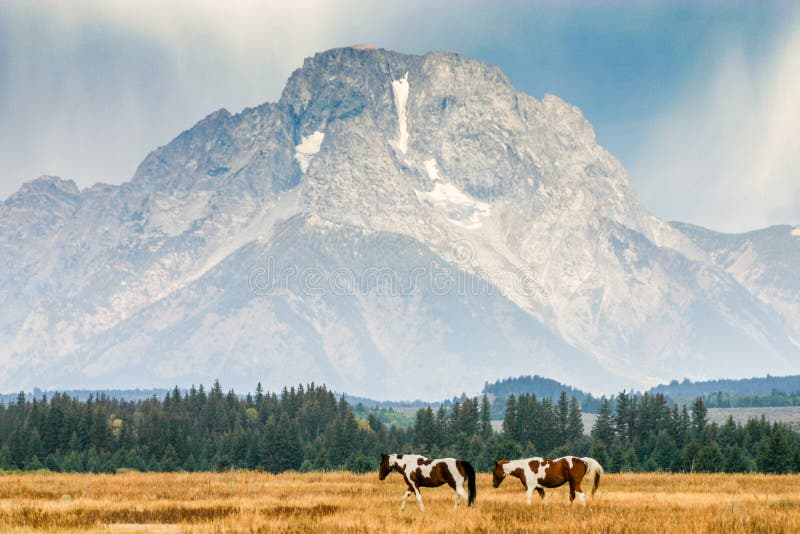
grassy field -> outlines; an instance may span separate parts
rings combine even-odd
[[[566,507],[567,492],[564,488],[549,491],[549,504],[526,507],[523,489],[516,480],[506,480],[499,489],[492,489],[489,474],[479,474],[477,500],[474,507],[453,510],[452,492],[448,488],[422,489],[427,511],[421,512],[411,500],[404,513],[398,509],[404,486],[397,473],[380,483],[376,474],[324,473],[272,475],[247,471],[211,474],[143,474],[91,475],[36,473],[0,475],[0,532],[276,532],[459,532],[577,531],[608,532],[800,532],[800,476],[627,474],[604,476],[600,489],[587,508]]]

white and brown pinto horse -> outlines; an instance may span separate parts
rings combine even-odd
[[[561,458],[551,460],[538,457],[508,461],[504,460],[497,461],[493,470],[493,485],[496,489],[506,476],[513,476],[520,480],[527,493],[527,505],[531,504],[534,490],[538,493],[544,503],[545,495],[544,488],[556,488],[568,482],[570,487],[570,504],[577,497],[580,504],[586,506],[586,499],[580,484],[585,480],[591,485],[591,494],[593,495],[599,484],[603,469],[599,462],[589,457],[580,458],[572,456],[566,456]]]
[[[467,461],[451,458],[431,459],[420,455],[406,454],[393,454],[383,453],[379,470],[379,479],[383,480],[393,471],[397,471],[402,475],[407,486],[407,490],[403,495],[400,508],[404,510],[408,498],[411,494],[415,495],[420,509],[424,511],[424,506],[420,492],[420,487],[437,487],[446,484],[455,491],[454,503],[457,508],[462,499],[466,499],[468,506],[472,505],[476,496],[475,472],[473,466]],[[468,486],[468,494],[463,488],[465,481]]]

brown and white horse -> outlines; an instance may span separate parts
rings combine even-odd
[[[379,470],[379,479],[383,480],[393,471],[399,472],[407,485],[407,489],[402,498],[400,509],[405,508],[408,497],[413,493],[416,497],[420,509],[424,511],[424,506],[420,492],[420,487],[437,487],[446,484],[455,491],[454,504],[457,509],[462,499],[467,499],[468,506],[472,505],[476,496],[475,472],[473,466],[467,461],[451,458],[431,459],[420,455],[406,454],[393,454],[383,453]],[[463,486],[466,481],[469,493],[465,491]]]
[[[544,488],[555,488],[569,482],[570,488],[570,504],[577,497],[580,504],[586,506],[586,499],[580,484],[585,478],[590,485],[592,496],[598,487],[603,468],[595,459],[587,457],[581,458],[570,456],[566,456],[554,460],[537,457],[510,461],[506,460],[497,461],[493,470],[493,485],[496,489],[507,475],[513,476],[520,480],[527,493],[527,505],[531,504],[534,490],[540,495],[543,504],[545,497]]]

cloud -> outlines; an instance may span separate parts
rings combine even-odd
[[[796,19],[783,33],[779,34],[764,55],[748,55],[744,43],[728,40],[722,43],[720,59],[709,72],[698,72],[679,96],[676,103],[659,118],[633,168],[638,187],[646,204],[662,217],[696,223],[721,231],[739,232],[775,224],[800,222],[800,73],[800,19]]]
[[[233,112],[277,99],[289,74],[316,51],[342,45],[354,22],[345,20],[349,10],[326,3],[290,2],[135,2],[79,1],[71,2],[0,4],[0,112],[5,120],[0,132],[0,199],[18,189],[20,183],[45,173],[75,179],[83,188],[99,181],[115,183],[128,180],[148,151],[166,142],[213,110],[224,106]]]
[[[414,53],[443,48],[456,49],[471,42],[489,45],[497,35],[482,15],[494,13],[490,5],[464,6],[442,1],[431,6],[420,0],[400,2],[342,1],[251,1],[223,2],[209,0],[135,1],[84,0],[40,2],[0,2],[0,112],[5,124],[0,130],[0,200],[15,191],[22,182],[46,173],[73,179],[83,188],[99,181],[117,183],[128,180],[148,151],[166,142],[213,110],[224,107],[233,112],[277,99],[291,72],[307,57],[321,50],[364,42]],[[467,10],[469,16],[452,17]]]

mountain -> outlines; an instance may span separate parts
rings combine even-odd
[[[539,373],[595,393],[655,383],[678,375],[695,378],[797,373],[800,352],[790,288],[800,242],[792,229],[784,244],[787,269],[773,272],[774,255],[762,250],[748,275],[728,265],[723,252],[693,229],[660,221],[641,204],[622,165],[597,144],[592,127],[577,108],[550,94],[540,100],[516,91],[498,68],[451,52],[410,55],[361,47],[330,50],[306,59],[288,81],[280,100],[234,114],[219,109],[146,157],[129,183],[79,189],[71,182],[45,176],[27,184],[0,205],[0,390],[151,387],[206,382],[214,376],[238,389],[251,389],[258,379],[268,388],[314,380],[348,393],[376,398],[442,398],[454,391],[480,391],[485,377]]]
[[[724,234],[689,224],[673,222],[673,226],[689,237],[708,254],[711,261],[729,274],[761,302],[777,311],[794,345],[800,346],[800,273],[800,226],[781,225],[739,234]]]

